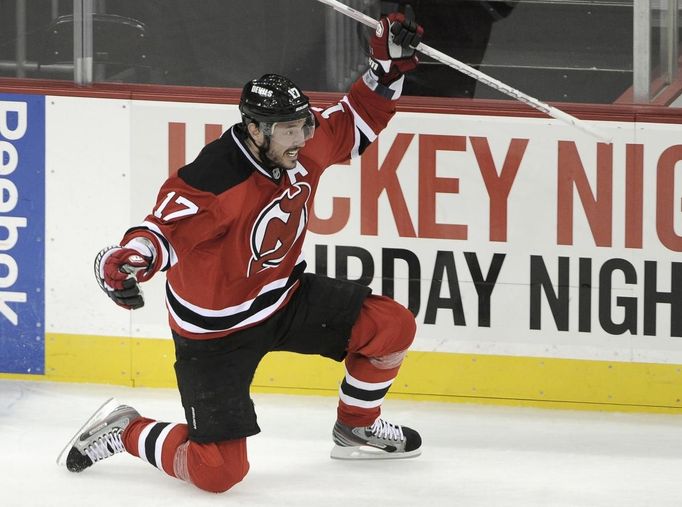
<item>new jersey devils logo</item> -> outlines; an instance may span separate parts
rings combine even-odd
[[[279,265],[301,235],[306,227],[307,219],[307,202],[311,193],[310,186],[306,183],[296,183],[285,191],[264,208],[256,220],[251,235],[251,242],[252,256],[249,266],[248,276]]]

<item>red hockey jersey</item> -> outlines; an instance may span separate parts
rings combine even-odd
[[[297,166],[279,175],[266,171],[248,149],[242,131],[235,125],[200,152],[196,160],[181,168],[164,183],[160,190],[155,207],[142,224],[127,231],[121,245],[141,236],[151,240],[155,248],[154,269],[167,271],[166,300],[171,328],[180,335],[190,338],[205,339],[223,336],[263,321],[284,305],[296,289],[305,264],[302,248],[308,221],[308,211],[321,175],[326,168],[360,154],[386,125],[395,111],[395,103],[370,90],[360,78],[343,99],[331,107],[314,111],[317,125],[314,136],[299,153]]]

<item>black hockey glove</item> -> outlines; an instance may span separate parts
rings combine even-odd
[[[143,255],[135,249],[116,246],[110,246],[100,251],[95,260],[94,266],[95,276],[100,288],[118,305],[127,309],[137,309],[144,306],[144,298],[138,282],[146,281],[153,275],[151,271],[152,261],[151,257]]]

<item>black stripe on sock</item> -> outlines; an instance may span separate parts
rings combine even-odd
[[[168,426],[171,423],[166,422],[162,423],[156,423],[147,436],[145,440],[145,452],[148,462],[154,466],[158,468],[155,455],[156,445],[157,440],[164,428]]]
[[[345,377],[341,385],[341,389],[344,394],[352,398],[364,401],[375,401],[384,398],[391,386],[385,388],[371,391],[358,388],[348,384]]]

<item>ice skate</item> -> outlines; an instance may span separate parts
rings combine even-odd
[[[121,404],[112,397],[100,407],[81,428],[68,443],[57,458],[57,464],[66,466],[70,472],[80,472],[96,462],[125,451],[121,438],[122,433],[130,422],[140,417],[139,413],[135,409]]]
[[[338,459],[396,459],[418,457],[421,453],[421,438],[418,432],[410,428],[389,423],[378,417],[372,426],[364,427],[349,427],[337,420],[333,429],[333,439],[336,444],[331,452],[331,458]]]

